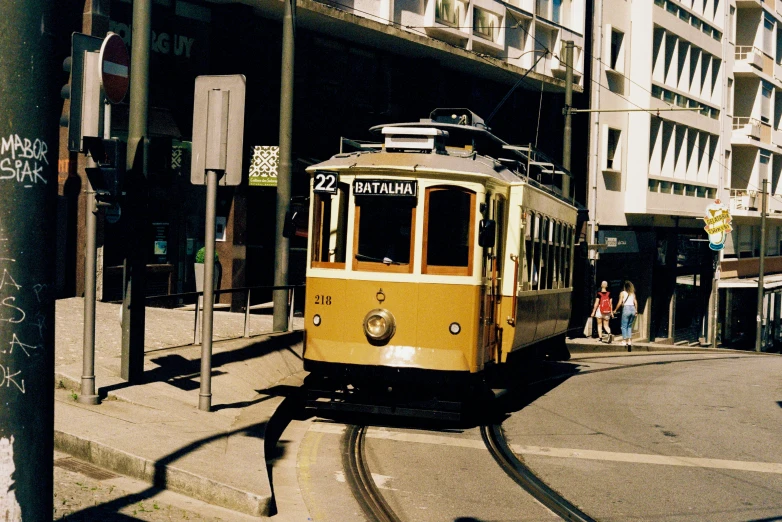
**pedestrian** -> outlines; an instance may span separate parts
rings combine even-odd
[[[637,314],[637,301],[634,286],[629,280],[624,282],[624,289],[619,296],[615,312],[621,307],[622,308],[621,319],[622,345],[632,347],[632,329],[635,318]]]
[[[605,331],[609,345],[613,340],[609,324],[609,320],[613,317],[612,310],[613,303],[608,290],[608,283],[604,280],[601,284],[601,290],[597,293],[591,316],[597,318],[598,327],[597,331],[599,338],[603,339],[603,329]]]

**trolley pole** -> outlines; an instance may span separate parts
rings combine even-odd
[[[296,0],[285,0],[283,28],[279,140],[279,166],[276,205],[276,238],[274,286],[284,286],[288,285],[289,240],[282,235],[287,213],[290,205],[292,176],[292,129],[293,107],[295,30]],[[288,292],[284,288],[273,292],[273,332],[284,332],[288,330]]]
[[[564,42],[565,51],[566,73],[565,104],[564,112],[563,153],[562,166],[570,172],[571,165],[572,116],[573,92],[573,66],[574,42],[572,40]],[[570,177],[563,175],[562,180],[562,192],[565,197],[569,197],[570,193]]]
[[[756,333],[755,351],[760,353],[762,345],[762,335],[763,331],[762,327],[764,294],[764,271],[766,244],[766,225],[767,203],[767,186],[768,180],[764,179],[762,183],[761,226],[760,251],[757,300]]]
[[[57,155],[60,111],[59,80],[54,37],[57,22],[57,0],[17,0],[3,3],[3,17],[0,23],[0,55],[2,62],[0,80],[0,162],[16,171],[12,177],[6,167],[0,183],[0,345],[0,452],[0,520],[52,520],[53,501],[54,358],[55,280],[54,263],[57,179]]]
[[[146,160],[146,141],[148,122],[149,62],[151,34],[151,0],[134,0],[133,5],[133,19],[130,79],[130,106],[127,157],[127,170],[130,176],[127,192],[129,203],[130,234],[124,262],[125,279],[123,285],[121,365],[121,377],[131,383],[140,382],[143,375],[144,352],[146,259],[144,254],[143,235],[145,231],[147,175]]]

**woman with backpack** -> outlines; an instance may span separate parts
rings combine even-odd
[[[622,345],[632,347],[632,328],[637,312],[637,299],[635,293],[634,285],[628,280],[624,285],[624,290],[620,293],[615,312],[622,306],[621,321]]]
[[[608,283],[604,280],[601,284],[601,290],[597,293],[592,313],[592,317],[596,317],[598,324],[598,335],[602,340],[602,331],[605,330],[607,337],[607,343],[611,344],[613,337],[610,330],[609,321],[613,316],[612,311],[612,300],[610,296],[610,292],[607,289]]]

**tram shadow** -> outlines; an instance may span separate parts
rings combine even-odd
[[[303,417],[315,417],[345,424],[449,432],[459,432],[490,424],[500,424],[512,414],[521,410],[580,372],[580,364],[562,361],[539,360],[511,364],[499,372],[488,372],[479,385],[466,388],[456,395],[434,397],[414,397],[414,392],[406,389],[407,393],[382,396],[376,393],[363,394],[359,391],[353,391],[350,399],[327,403],[305,399],[307,383],[306,379],[302,397],[306,406],[300,413]],[[447,404],[451,414],[443,415],[434,409],[409,407],[413,404],[430,404],[438,400]]]

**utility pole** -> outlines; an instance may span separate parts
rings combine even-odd
[[[128,178],[127,191],[130,225],[128,229],[130,233],[124,263],[124,280],[122,317],[121,377],[131,383],[139,383],[143,375],[144,353],[146,259],[144,245],[146,225],[147,157],[146,151],[148,122],[149,61],[151,33],[151,0],[133,0],[133,13],[130,80],[130,96],[127,165]]]
[[[17,0],[3,3],[3,18],[0,22],[0,54],[2,61],[0,80],[0,137],[2,141],[0,159],[6,167],[0,183],[0,274],[0,342],[4,347],[0,355],[0,520],[52,520],[53,479],[52,464],[54,417],[54,404],[55,238],[57,179],[57,149],[59,141],[59,68],[55,46],[57,0]]]
[[[292,171],[292,130],[293,110],[295,22],[296,0],[285,0],[283,28],[279,140],[279,166],[276,205],[275,263],[274,286],[284,286],[288,285],[289,240],[282,235],[291,197]],[[273,332],[283,332],[288,330],[288,291],[283,289],[273,291]]]
[[[762,180],[761,229],[759,267],[757,303],[756,332],[755,351],[760,353],[762,344],[762,330],[764,291],[764,268],[766,245],[766,225],[767,203],[767,185],[768,181],[767,178]]]
[[[572,101],[573,87],[573,66],[574,42],[571,40],[564,42],[565,53],[566,71],[565,101],[564,114],[563,155],[562,166],[569,172],[571,168],[571,162],[572,116],[571,111],[573,100]],[[570,179],[568,175],[563,175],[562,180],[562,192],[565,197],[570,197]]]

